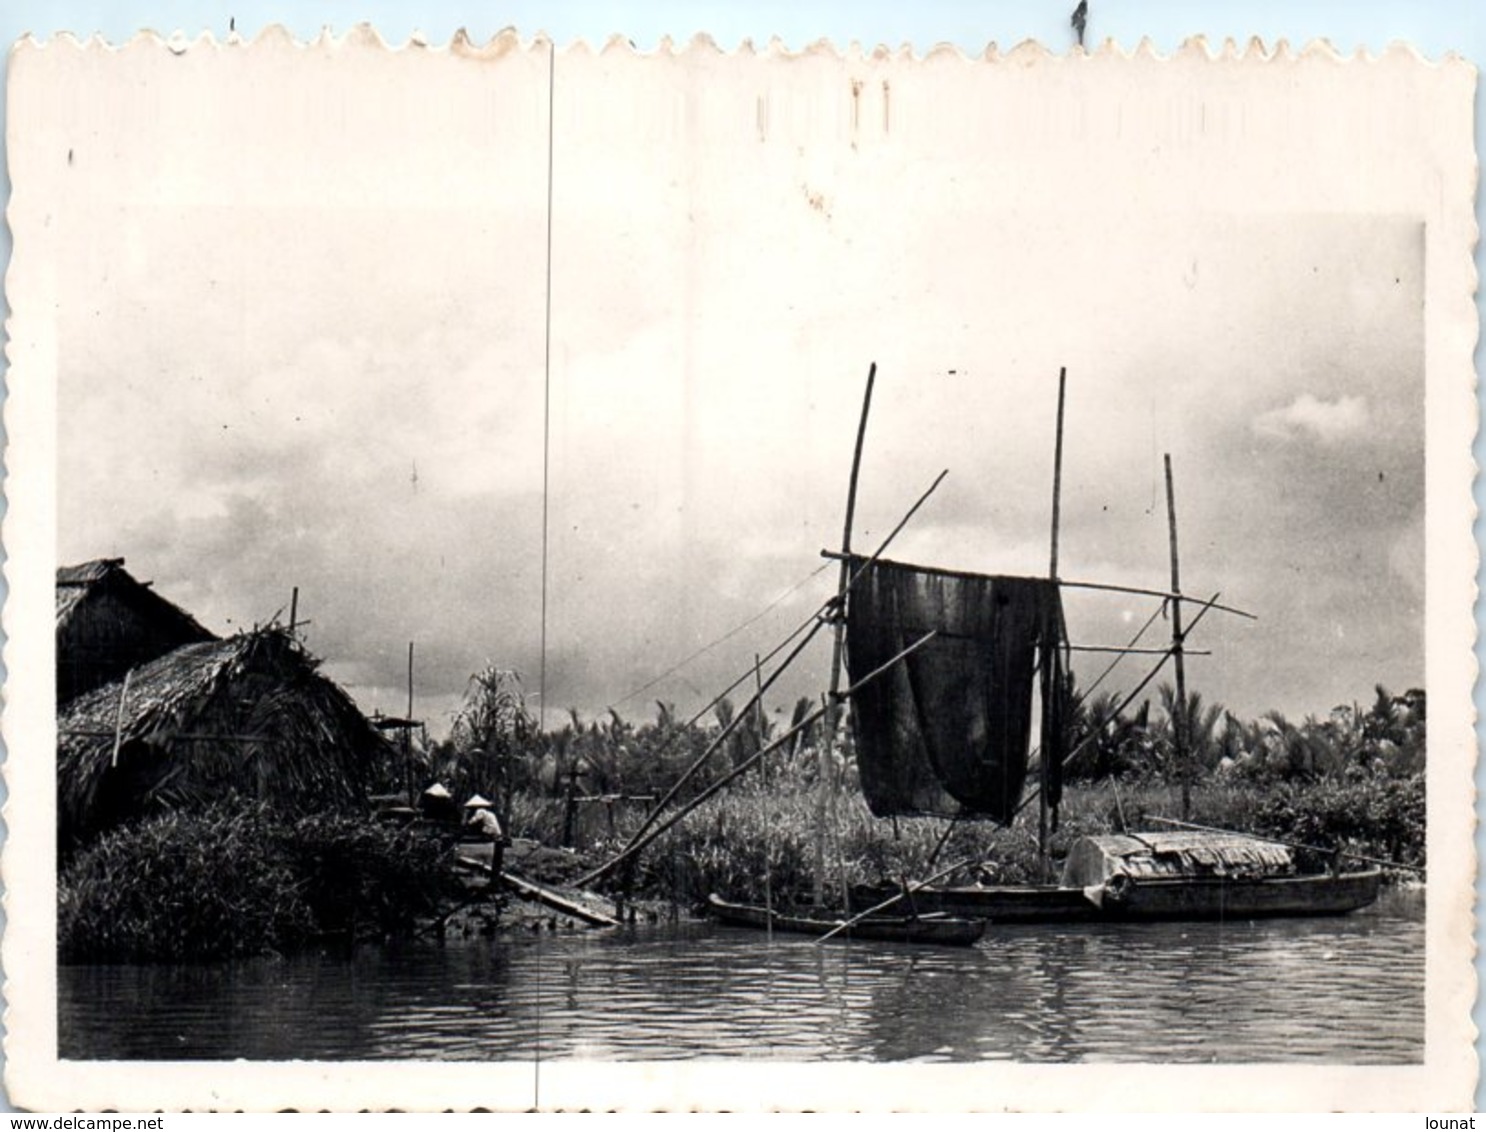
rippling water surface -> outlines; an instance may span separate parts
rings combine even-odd
[[[1241,1062],[1413,1063],[1423,1060],[1424,899],[1418,892],[1389,892],[1376,907],[1343,918],[1204,924],[993,927],[973,950],[862,943],[818,946],[810,939],[688,923],[613,933],[541,935],[510,941],[473,940],[218,966],[174,967],[86,966],[59,970],[60,1054],[71,1059],[486,1059],[581,1058],[619,1060],[735,1057],[788,1059]]]

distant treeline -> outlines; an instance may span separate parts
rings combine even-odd
[[[1397,695],[1378,685],[1369,705],[1346,704],[1295,723],[1277,711],[1246,721],[1193,691],[1181,713],[1173,688],[1163,684],[1155,698],[1121,712],[1116,692],[1099,692],[1085,700],[1075,691],[1065,750],[1080,749],[1065,771],[1067,781],[1087,783],[1107,780],[1178,781],[1177,729],[1183,720],[1195,781],[1265,784],[1380,779],[1402,780],[1424,773],[1426,753],[1426,694],[1419,688]],[[502,801],[519,793],[635,796],[662,793],[724,732],[733,728],[692,783],[691,793],[700,790],[806,719],[816,705],[808,698],[796,702],[788,722],[756,709],[740,722],[733,701],[723,698],[702,719],[681,720],[673,704],[659,702],[654,719],[636,724],[614,712],[587,721],[574,710],[561,728],[543,733],[526,706],[518,674],[493,667],[473,677],[448,739],[415,750],[420,774],[447,784],[458,797],[477,792]],[[806,781],[817,772],[822,733],[819,721],[802,729],[767,762],[776,769],[796,765]],[[856,770],[850,727],[842,724],[826,770],[842,787],[854,787]]]

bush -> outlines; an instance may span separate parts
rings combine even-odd
[[[1341,848],[1388,860],[1423,866],[1425,858],[1425,791],[1422,773],[1400,779],[1378,772],[1342,780],[1329,779],[1311,783],[1287,783],[1272,791],[1258,807],[1252,831],[1286,840],[1327,848]]]
[[[58,949],[60,961],[194,961],[287,952],[325,935],[386,935],[410,930],[419,916],[433,914],[450,878],[447,847],[416,830],[394,830],[341,816],[317,816],[293,821],[262,806],[167,814],[111,833],[77,855],[59,881]]]

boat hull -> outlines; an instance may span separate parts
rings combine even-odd
[[[859,921],[831,938],[953,946],[971,946],[981,938],[987,928],[984,917],[962,918],[939,914],[932,916],[872,916]],[[709,910],[718,921],[727,925],[822,937],[845,923],[840,919],[786,914],[754,906],[735,904],[713,895],[709,899]]]
[[[1032,924],[1110,921],[1243,919],[1342,915],[1372,904],[1377,898],[1382,873],[1376,870],[1346,874],[1245,879],[1225,878],[1143,878],[1125,887],[997,886],[928,887],[912,893],[912,906],[919,914],[940,913],[957,917],[980,918],[994,924]],[[858,892],[857,899],[877,903],[893,894],[887,890]]]

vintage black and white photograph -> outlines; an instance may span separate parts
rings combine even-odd
[[[52,420],[45,442],[12,433],[12,474],[55,477],[6,519],[12,606],[37,603],[11,634],[52,662],[17,678],[55,735],[8,730],[11,790],[36,804],[6,845],[8,885],[21,839],[49,875],[31,958],[49,966],[55,1080],[180,1062],[183,1091],[213,1064],[328,1063],[346,1101],[372,1107],[414,1077],[351,1085],[357,1062],[498,1069],[496,1108],[532,1105],[533,1081],[659,1063],[752,1080],[761,1103],[802,1108],[810,1066],[892,1086],[910,1107],[1082,1106],[1016,1074],[1040,1067],[1270,1069],[1279,1104],[1336,1108],[1468,1097],[1470,938],[1469,496],[1473,71],[1399,56],[1342,65],[1326,52],[988,53],[573,46],[518,36],[392,51],[368,29],[303,47],[274,31],[251,40],[20,45],[11,65],[10,111],[39,125],[13,143],[16,327],[10,420]],[[1390,1070],[1468,1082],[1418,1096],[1394,1091]],[[980,1093],[914,1092],[919,1070],[979,1083]]]

